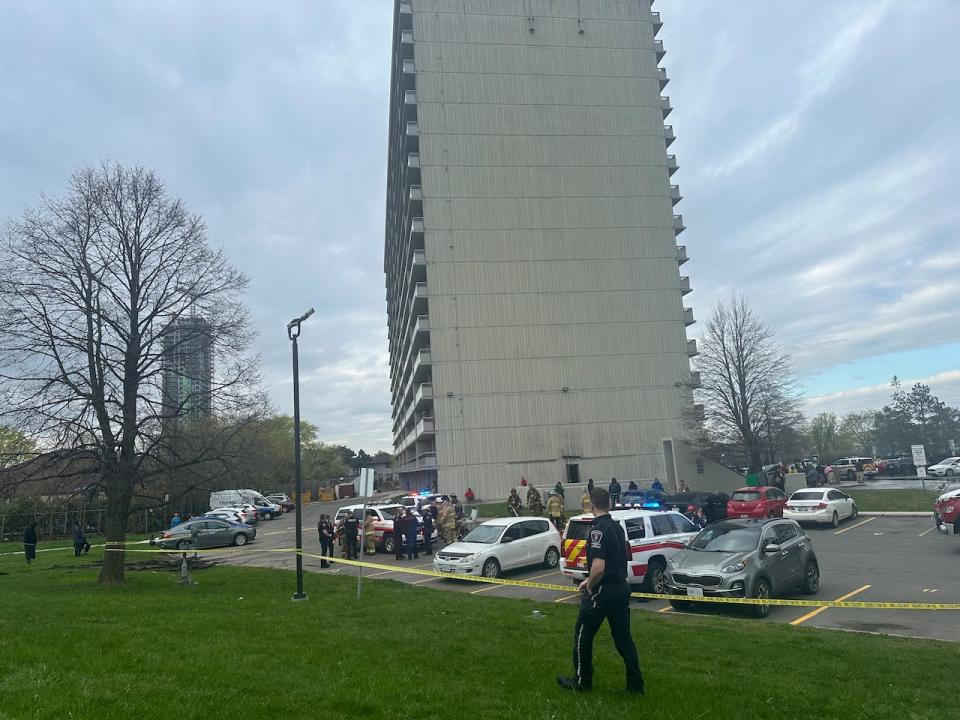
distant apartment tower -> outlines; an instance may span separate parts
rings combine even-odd
[[[168,423],[179,420],[211,417],[212,412],[213,348],[210,323],[198,317],[180,317],[173,323],[163,338],[163,411]]]
[[[684,329],[695,321],[682,300],[691,286],[678,270],[688,256],[675,239],[685,226],[673,209],[682,197],[670,180],[678,165],[669,149],[675,134],[664,122],[672,106],[661,92],[666,85],[659,15],[641,0],[402,0],[395,3],[386,210],[385,264],[396,472],[408,488],[437,484],[440,490],[462,493],[470,486],[479,497],[502,497],[523,478],[541,487],[559,481],[669,478],[674,470],[669,443],[682,436],[697,380],[688,360],[698,352]]]

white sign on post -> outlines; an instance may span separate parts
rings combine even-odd
[[[359,475],[354,482],[358,497],[367,497],[373,494],[374,469],[370,468],[362,468]]]
[[[925,452],[925,447],[922,445],[912,445],[911,447],[914,465],[916,466],[917,478],[926,478],[926,468],[927,462]]]

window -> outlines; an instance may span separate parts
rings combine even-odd
[[[695,531],[693,524],[685,517],[677,513],[672,513],[667,516],[673,527],[675,532],[680,533],[690,533]]]
[[[841,493],[835,490],[831,490],[828,494],[828,500],[843,500],[845,496]]]
[[[522,527],[523,523],[516,523],[509,528],[504,534],[503,540],[505,541],[509,538],[515,541],[519,539],[523,536],[523,529]]]
[[[798,532],[797,527],[789,523],[783,523],[775,526],[774,530],[776,530],[777,542],[782,545],[798,537]]]
[[[645,526],[643,518],[633,518],[625,520],[626,532],[628,541],[643,539],[645,536]]]
[[[675,531],[667,515],[655,515],[655,516],[650,517],[654,535],[666,535],[671,534]]]
[[[771,488],[766,491],[766,498],[772,500],[781,499],[787,496],[779,490],[775,488]]]
[[[769,528],[764,532],[763,537],[761,544],[761,548],[765,548],[769,544],[779,544],[779,541],[775,527],[771,527],[773,528]]]
[[[550,528],[546,520],[532,520],[530,521],[525,521],[521,523],[524,536],[528,537],[544,533]]]
[[[748,491],[744,490],[735,492],[732,497],[732,500],[740,502],[753,502],[761,499],[761,495],[759,491]]]

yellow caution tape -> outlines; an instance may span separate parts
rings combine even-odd
[[[738,605],[761,605],[795,607],[824,608],[914,610],[960,610],[960,603],[938,603],[810,600],[794,599],[769,599],[718,597],[700,597],[680,595],[632,592],[631,597],[643,599]],[[391,572],[506,586],[539,589],[569,593],[573,590],[570,585],[559,585],[539,582],[447,573],[420,568],[406,567],[327,556],[301,551],[301,556],[344,565]],[[238,552],[297,553],[295,548],[262,549],[248,546],[179,550],[175,549],[122,547],[120,543],[112,542],[103,547],[105,552],[115,552],[169,554],[234,554]],[[143,544],[142,540],[134,544]]]

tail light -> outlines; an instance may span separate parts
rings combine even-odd
[[[817,505],[817,509],[827,509],[827,504],[823,502],[822,502]]]

